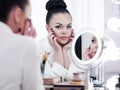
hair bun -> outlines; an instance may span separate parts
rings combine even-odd
[[[67,7],[64,1],[62,0],[49,0],[46,4],[46,9],[49,11],[53,9],[60,8],[65,8],[66,10]]]

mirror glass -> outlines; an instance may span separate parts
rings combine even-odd
[[[79,67],[83,69],[87,69],[94,68],[102,61],[100,60],[99,59],[100,54],[101,56],[102,48],[102,40],[99,35],[95,30],[91,29],[83,29],[85,30],[81,30],[75,37],[72,44],[72,52],[73,62]]]

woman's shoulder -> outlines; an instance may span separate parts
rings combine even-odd
[[[25,45],[31,43],[32,43],[36,44],[34,39],[32,37],[24,36],[16,34],[11,34],[11,42],[16,42],[16,44],[19,44],[23,45],[21,44]]]
[[[47,38],[41,38],[43,39],[39,39],[37,42],[39,47],[48,47],[49,46],[49,42]]]
[[[47,51],[52,52],[53,50],[53,49],[48,40],[48,38],[44,38],[39,40],[38,39],[37,44],[41,52],[42,50],[42,52]]]

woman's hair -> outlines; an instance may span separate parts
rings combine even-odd
[[[62,0],[49,0],[46,4],[46,8],[48,12],[47,13],[46,20],[46,24],[49,24],[49,22],[51,18],[54,14],[61,13],[66,13],[70,14],[68,10],[66,9],[67,7],[66,3]]]
[[[26,5],[29,3],[29,0],[0,0],[0,21],[5,22],[7,22],[8,17],[10,12],[13,8],[17,6],[20,7],[21,10],[24,10]]]

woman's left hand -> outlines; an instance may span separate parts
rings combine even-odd
[[[69,69],[71,62],[71,61],[68,55],[68,51],[71,46],[74,36],[74,33],[73,30],[69,41],[63,48],[63,52],[64,62],[64,67],[67,69]]]
[[[71,47],[74,36],[75,36],[73,31],[75,30],[72,30],[72,33],[69,41],[63,48],[63,50],[67,50]]]
[[[37,34],[35,28],[33,26],[31,21],[27,20],[26,22],[25,29],[24,28],[23,32],[24,30],[23,35],[30,36],[34,38],[38,35]]]
[[[30,20],[26,20],[24,28],[24,30],[22,30],[16,34],[19,34],[32,37],[35,38],[37,35],[35,28],[33,26],[31,21]]]

